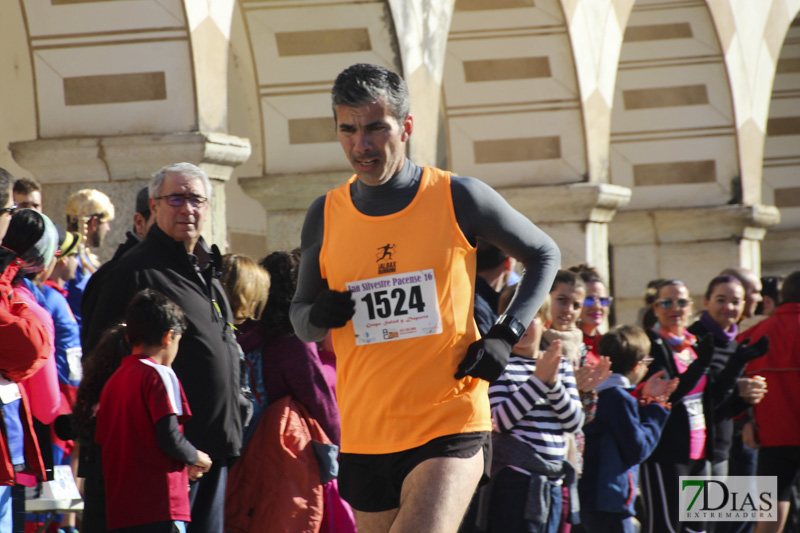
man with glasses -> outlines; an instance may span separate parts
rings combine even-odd
[[[90,353],[103,331],[122,319],[126,305],[137,291],[147,288],[157,290],[175,302],[185,313],[189,326],[182,338],[177,356],[172,366],[180,380],[193,411],[191,420],[184,425],[184,433],[189,441],[212,458],[213,466],[202,478],[191,483],[192,520],[187,531],[221,533],[223,529],[224,503],[228,463],[240,453],[243,411],[248,403],[239,392],[239,351],[232,330],[233,319],[228,300],[218,278],[221,272],[221,254],[216,246],[208,246],[200,235],[210,212],[209,199],[212,193],[210,180],[203,170],[188,162],[165,166],[155,174],[149,186],[149,207],[155,222],[141,243],[111,265],[104,285],[111,288],[98,296],[85,337],[84,352]]]

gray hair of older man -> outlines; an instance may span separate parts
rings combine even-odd
[[[200,179],[203,183],[207,198],[210,204],[213,191],[211,183],[208,174],[203,170],[195,165],[185,162],[165,166],[158,170],[154,175],[148,187],[149,197],[154,198],[160,195],[161,188],[165,179],[168,174],[180,174],[187,177]]]

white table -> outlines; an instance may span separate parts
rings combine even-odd
[[[25,508],[27,513],[45,513],[46,519],[42,527],[37,530],[37,533],[44,533],[56,515],[69,512],[78,512],[83,510],[84,507],[82,499],[58,499],[37,498],[25,500]]]

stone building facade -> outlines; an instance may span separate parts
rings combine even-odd
[[[203,166],[214,179],[213,214],[207,238],[234,251],[261,257],[269,250],[298,246],[302,219],[311,200],[349,177],[348,164],[337,145],[328,92],[337,73],[356,61],[383,64],[402,73],[410,86],[415,126],[408,151],[411,159],[485,180],[559,242],[566,265],[589,261],[610,278],[618,321],[634,320],[647,280],[662,277],[683,278],[696,296],[721,268],[738,264],[766,274],[784,274],[800,268],[800,0],[125,0],[1,0],[0,5],[0,73],[0,165],[18,176],[33,176],[44,185],[44,210],[60,222],[67,195],[85,185],[102,189],[114,199],[119,213],[109,247],[130,227],[135,192],[161,165],[185,160]]]

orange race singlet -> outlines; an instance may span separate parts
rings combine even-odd
[[[405,209],[390,215],[373,217],[357,212],[350,195],[350,184],[357,178],[353,176],[348,183],[328,193],[325,206],[324,238],[319,260],[321,272],[332,290],[352,290],[357,314],[344,327],[332,330],[337,362],[337,391],[342,431],[342,451],[347,453],[382,454],[407,450],[444,435],[492,430],[486,381],[470,377],[458,380],[453,377],[470,344],[479,337],[473,317],[473,298],[475,282],[475,251],[457,225],[452,201],[449,172],[425,166],[417,195]]]

